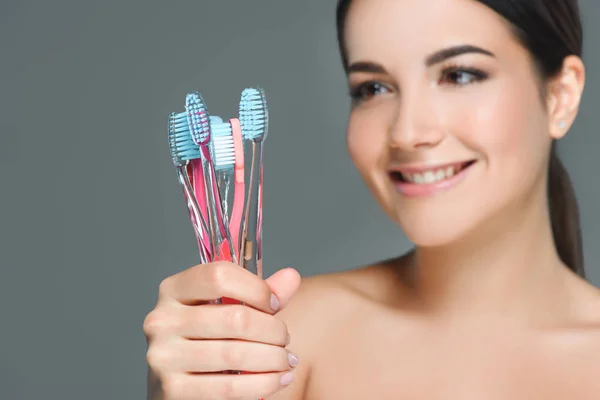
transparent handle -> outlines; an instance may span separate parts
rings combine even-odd
[[[202,213],[195,196],[191,182],[190,182],[186,167],[183,166],[177,169],[179,180],[184,192],[184,196],[187,203],[190,214],[190,217],[199,246],[200,259],[201,263],[207,263],[211,257],[203,244],[205,240],[205,236],[209,233],[208,228],[204,219]]]
[[[249,183],[247,192],[243,223],[240,235],[240,256],[243,260],[242,266],[251,272],[262,278],[262,177],[262,167],[263,163],[262,156],[262,144],[253,142],[252,145],[252,159],[250,173]]]

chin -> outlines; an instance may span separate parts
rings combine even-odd
[[[455,229],[448,229],[422,228],[412,227],[410,228],[400,225],[401,228],[410,242],[414,244],[416,247],[427,248],[439,248],[448,246],[458,241],[463,235]]]
[[[461,210],[453,209],[447,205],[432,205],[420,207],[413,204],[412,206],[404,204],[397,207],[394,213],[393,218],[397,225],[401,228],[408,240],[418,247],[431,248],[448,246],[460,241],[473,232],[481,217],[472,212],[465,212],[465,209]]]

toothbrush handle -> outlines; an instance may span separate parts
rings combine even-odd
[[[246,201],[245,214],[241,242],[241,249],[240,253],[244,260],[244,268],[262,278],[262,260],[258,256],[262,257],[262,182],[262,143],[252,142],[252,161],[248,194]]]
[[[237,257],[238,263],[241,267],[243,264],[243,258],[240,252],[240,240],[243,220],[246,191],[245,184],[245,171],[244,148],[240,122],[237,118],[231,118],[230,122],[233,137],[235,161],[234,166],[234,185],[233,205],[230,220],[230,232],[233,239],[233,247]]]
[[[200,259],[200,263],[203,264],[208,263],[210,259],[209,249],[206,248],[202,242],[202,237],[198,233],[198,231],[202,230],[201,225],[197,220],[195,215],[194,206],[191,200],[188,199],[187,204],[191,222],[194,229],[198,247]]]
[[[256,238],[255,236],[256,244],[256,261],[257,275],[262,278],[262,220],[263,198],[263,169],[264,163],[262,147],[262,142],[260,145],[261,149],[259,152],[260,157],[259,166],[259,173],[258,196],[257,202],[256,221]]]
[[[209,230],[210,224],[209,226],[210,221],[207,208],[207,200],[206,200],[204,176],[202,167],[201,160],[197,159],[190,162],[190,174],[193,178],[192,182],[194,194],[200,208],[202,217],[204,218],[206,228],[205,230],[205,234],[202,241],[203,246],[209,254],[209,262],[212,258],[211,237],[211,233]]]
[[[263,169],[264,164],[263,153],[262,148],[263,144],[261,141],[260,145],[260,150],[259,152],[260,156],[259,167],[260,165],[259,180],[258,196],[257,205],[257,215],[256,238],[256,254],[257,274],[262,280],[262,216],[263,194]],[[265,400],[262,398],[258,400]]]
[[[179,180],[184,192],[184,196],[186,200],[192,224],[196,237],[199,242],[202,242],[207,232],[206,225],[194,194],[192,185],[189,179],[187,168],[184,166],[178,168],[177,172]],[[203,246],[199,246],[201,263],[207,263],[211,256],[206,252],[206,248]]]
[[[262,261],[256,258],[262,251],[262,143],[257,144],[253,142],[252,147],[253,151],[249,185],[247,195],[245,191],[244,173],[243,165],[236,167],[235,178],[234,206],[231,219],[234,235],[238,242],[234,247],[238,252],[239,264],[262,278]],[[234,299],[228,298],[221,298],[222,304],[245,304]],[[256,252],[253,248],[253,242],[248,240],[248,233],[252,238],[252,232],[255,232],[256,244]],[[229,371],[230,374],[249,374],[243,371]],[[237,133],[234,126],[234,135]],[[258,172],[259,177],[255,176]]]
[[[210,251],[205,245],[201,237],[197,233],[196,236],[197,242],[200,258],[201,265],[209,262],[210,258]],[[187,203],[191,221],[195,231],[202,229],[199,222],[196,219],[193,209],[192,201],[188,199]]]
[[[210,245],[214,252],[213,257],[214,261],[219,260],[225,260],[233,262],[237,260],[226,218],[224,217],[219,189],[217,185],[216,174],[213,165],[209,149],[206,145],[200,147],[202,155],[202,170],[204,178],[204,182],[203,191],[207,206],[207,215],[209,220],[210,238]]]

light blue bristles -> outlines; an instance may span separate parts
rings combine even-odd
[[[188,124],[187,113],[172,113],[169,118],[169,134],[168,132],[169,145],[174,164],[177,166],[185,165],[190,160],[201,158],[199,147],[193,142]]]
[[[247,88],[243,90],[239,106],[239,116],[243,138],[247,140],[252,140],[258,142],[262,141],[267,137],[268,123],[268,112],[265,93],[262,88]]]
[[[199,146],[206,146],[210,143],[210,134],[211,136],[209,117],[205,101],[199,92],[195,91],[186,95],[186,105],[185,105],[189,127],[193,141]]]
[[[232,174],[235,166],[235,154],[233,136],[231,125],[229,122],[223,122],[222,118],[210,116],[211,143],[211,149],[215,171],[226,171]]]

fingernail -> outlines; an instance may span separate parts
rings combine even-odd
[[[288,353],[288,356],[289,364],[291,367],[295,367],[298,365],[299,361],[299,357],[292,353]]]
[[[288,333],[286,333],[286,337],[285,346],[288,346],[290,344],[291,340],[290,334]]]
[[[270,306],[273,311],[277,311],[279,309],[280,305],[279,299],[273,294],[271,294],[270,305]]]
[[[281,385],[285,385],[284,386],[291,384],[293,380],[293,374],[292,372],[288,372],[284,374],[283,374],[281,378]]]

